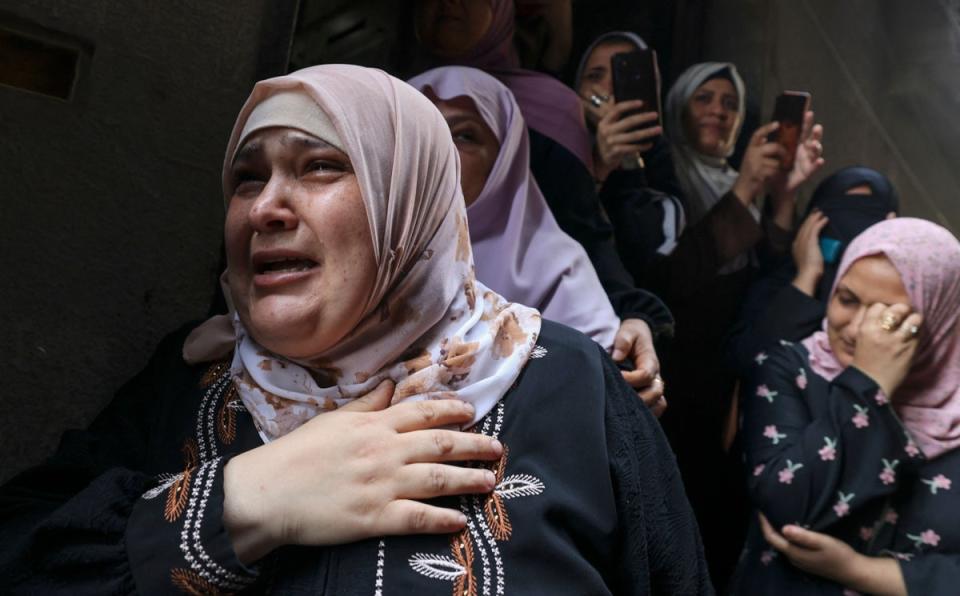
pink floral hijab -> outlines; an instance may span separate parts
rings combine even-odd
[[[475,422],[492,409],[514,383],[532,351],[540,329],[540,312],[507,301],[475,280],[465,209],[459,183],[459,160],[445,121],[430,101],[411,87],[381,71],[351,65],[323,65],[258,83],[240,113],[228,144],[224,169],[224,189],[234,154],[251,133],[273,126],[294,127],[315,135],[327,129],[326,139],[350,156],[366,209],[378,267],[376,282],[360,322],[339,344],[306,362],[291,360],[262,348],[236,315],[232,316],[235,349],[230,373],[265,442],[287,434],[313,417],[343,405],[370,391],[387,377],[397,382],[394,400],[461,399],[476,407]],[[217,330],[223,326],[223,318],[206,322],[188,339],[184,353],[187,360],[201,360]],[[257,110],[278,95],[309,97],[310,109]],[[304,105],[302,100],[281,105]]]
[[[899,272],[913,306],[924,318],[919,338],[919,346],[909,373],[892,399],[893,406],[925,455],[931,459],[960,446],[960,242],[947,230],[931,222],[913,218],[898,218],[874,224],[853,240],[844,254],[831,295],[836,291],[837,283],[856,260],[873,255],[885,255]],[[812,369],[830,381],[844,370],[830,348],[824,319],[824,328],[802,342],[808,350]]]

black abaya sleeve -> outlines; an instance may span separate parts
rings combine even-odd
[[[614,241],[613,227],[601,209],[592,178],[586,167],[571,153],[557,143],[530,129],[531,162],[530,168],[560,228],[583,246],[591,261],[616,313],[621,319],[638,318],[647,322],[655,336],[672,335],[673,317],[663,302],[651,292],[638,288],[618,255]]]
[[[188,327],[164,340],[146,368],[126,384],[86,431],[66,431],[55,454],[44,463],[17,476],[0,489],[0,580],[6,588],[0,592],[90,594],[169,593],[176,587],[204,586],[201,575],[191,571],[182,547],[185,542],[189,550],[199,543],[213,554],[213,562],[227,566],[240,579],[233,584],[238,589],[254,581],[255,573],[237,562],[221,520],[222,486],[222,460],[201,461],[175,448],[185,442],[163,430],[180,426],[193,430],[179,420],[181,412],[192,417],[196,410],[196,397],[181,389],[196,388],[200,372],[184,365],[179,352]],[[191,501],[206,501],[205,529],[200,527],[201,514],[196,515],[192,527],[177,510]]]
[[[614,592],[618,594],[669,594],[700,595],[713,594],[697,523],[687,499],[674,456],[657,421],[626,384],[617,368],[606,355],[602,354],[607,395],[605,416],[609,457],[619,519],[621,544],[618,550],[621,559],[615,567],[620,573]]]

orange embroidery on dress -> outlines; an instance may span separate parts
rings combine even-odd
[[[228,370],[230,365],[227,361],[222,361],[213,364],[209,367],[200,380],[199,385],[201,388],[205,388],[211,385],[222,375]]]
[[[485,499],[484,510],[487,523],[495,539],[499,541],[508,541],[512,534],[512,527],[503,498],[496,489]],[[504,446],[503,454],[494,466],[495,480],[498,489],[504,479],[506,464],[509,450]]]
[[[217,595],[224,594],[219,588],[210,582],[204,579],[194,571],[180,568],[173,568],[170,574],[171,583],[182,592],[190,595],[199,596]]]
[[[188,438],[182,449],[184,456],[184,470],[181,476],[170,485],[164,509],[164,520],[173,523],[183,512],[188,500],[192,475],[198,463],[198,447],[194,440]]]
[[[451,538],[451,549],[454,560],[464,569],[464,573],[454,580],[453,593],[454,596],[476,596],[477,592],[476,581],[473,574],[473,563],[474,557],[473,546],[469,532],[466,528]]]
[[[217,433],[220,440],[224,445],[229,445],[236,439],[236,413],[234,409],[231,405],[238,396],[238,392],[234,383],[231,383],[222,400],[217,417]]]

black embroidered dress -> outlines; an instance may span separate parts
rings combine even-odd
[[[670,451],[656,421],[627,386],[608,357],[584,335],[545,321],[536,351],[512,390],[473,430],[501,438],[507,451],[492,467],[499,483],[494,493],[445,500],[468,515],[468,527],[456,535],[391,537],[326,548],[282,547],[251,568],[238,562],[222,520],[223,465],[232,455],[262,444],[251,420],[228,379],[227,364],[189,368],[179,359],[184,331],[165,340],[147,368],[131,381],[87,431],[66,432],[59,451],[44,465],[18,476],[0,491],[2,580],[16,593],[250,593],[358,595],[423,594],[712,594],[697,531]]]

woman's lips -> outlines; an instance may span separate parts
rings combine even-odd
[[[315,263],[310,266],[287,269],[279,269],[255,273],[253,278],[254,286],[258,288],[273,288],[279,286],[296,282],[308,277],[319,270],[319,266]]]
[[[707,122],[709,123],[702,123],[699,125],[701,129],[705,129],[713,131],[719,135],[725,134],[726,130],[721,124],[715,123]]]
[[[251,260],[254,273],[253,281],[255,286],[259,288],[269,288],[296,282],[309,276],[319,269],[318,263],[302,253],[286,250],[269,250],[254,253]]]

